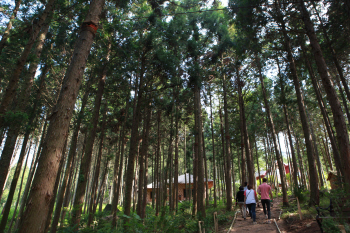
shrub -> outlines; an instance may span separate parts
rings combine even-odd
[[[340,232],[339,228],[337,227],[335,222],[331,219],[323,219],[322,224],[323,231],[329,233],[336,233]]]

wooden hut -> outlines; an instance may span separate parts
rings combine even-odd
[[[192,193],[193,191],[193,175],[186,173],[187,174],[180,175],[178,178],[178,191],[177,196],[179,201],[181,201],[189,199],[189,196],[187,192],[186,194],[186,182],[187,184],[187,190],[190,189]],[[147,202],[151,202],[153,198],[157,198],[156,197],[153,193],[157,188],[161,188],[160,185],[157,186],[152,183],[148,185],[147,186]],[[208,187],[209,189],[213,187],[213,180],[209,179],[208,180]],[[172,180],[171,184],[174,188],[174,180]],[[204,178],[204,183],[206,183],[206,181]],[[167,187],[167,189],[169,193],[169,189]]]

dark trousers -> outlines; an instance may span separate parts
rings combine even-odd
[[[268,219],[271,219],[270,203],[270,200],[268,199],[261,199],[261,200],[263,207],[264,214],[266,215],[266,206],[267,208]]]
[[[249,213],[255,223],[256,220],[256,210],[255,212],[256,207],[256,203],[252,203],[250,204],[246,204],[249,210]]]

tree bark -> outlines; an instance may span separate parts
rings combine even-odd
[[[0,128],[4,127],[4,114],[6,113],[9,106],[12,102],[16,94],[19,81],[21,73],[24,67],[28,57],[35,42],[44,23],[49,16],[53,12],[55,0],[49,0],[46,5],[45,9],[38,19],[37,23],[33,25],[33,29],[32,34],[29,39],[20,57],[17,61],[14,71],[10,77],[8,85],[2,99],[0,106]],[[0,173],[0,177],[2,177],[1,175]]]
[[[277,162],[281,180],[283,197],[283,206],[289,206],[288,200],[286,183],[285,170],[284,166],[281,159],[281,154],[277,144],[276,133],[275,127],[270,109],[269,103],[268,103],[266,91],[263,78],[261,71],[261,68],[260,59],[257,55],[257,63],[259,75],[260,83],[261,81],[262,92],[264,100],[264,104],[266,111],[267,116],[270,130],[273,141],[275,152],[275,154]]]
[[[339,152],[331,125],[331,123],[327,113],[325,107],[320,91],[320,89],[315,76],[311,65],[307,55],[306,53],[306,49],[304,44],[302,40],[300,43],[303,52],[303,56],[310,76],[314,90],[315,90],[316,96],[323,118],[329,138],[330,139],[334,157],[337,169],[337,170],[341,172],[341,174],[344,174],[343,168],[341,165],[341,161],[340,157]]]
[[[211,84],[209,84],[209,89],[210,107],[210,112],[211,130],[212,139],[213,161],[213,171],[214,195],[214,208],[218,207],[217,206],[217,201],[216,184],[216,165],[215,152],[215,148],[214,131],[213,119],[212,104],[211,86]]]
[[[143,192],[143,196],[142,205],[140,209],[141,215],[140,215],[143,220],[146,216],[147,195],[147,191],[148,171],[148,151],[149,139],[149,135],[151,126],[152,110],[151,106],[152,108],[151,102],[147,108],[146,128],[146,130],[145,135],[143,143],[144,163],[144,169],[145,169],[143,185],[144,185]]]
[[[88,82],[82,101],[81,109],[77,118],[77,119],[71,141],[70,148],[67,159],[67,165],[61,188],[60,189],[57,198],[56,206],[53,220],[51,226],[50,233],[55,233],[57,230],[57,226],[59,219],[63,202],[64,195],[66,192],[66,190],[68,179],[71,173],[72,162],[73,160],[76,156],[76,152],[79,132],[82,119],[84,115],[85,106],[86,106],[88,98],[90,92],[89,90],[91,83],[91,78]]]
[[[137,153],[137,144],[139,133],[139,126],[141,110],[142,100],[143,102],[144,78],[145,67],[146,55],[147,51],[144,51],[141,58],[141,62],[140,81],[137,98],[136,108],[134,109],[133,116],[131,134],[129,154],[128,161],[126,177],[125,189],[124,212],[125,215],[130,216],[130,212],[132,197],[132,185],[134,177],[135,158]]]
[[[194,109],[195,109],[195,116],[197,119],[197,127],[195,131],[197,135],[198,140],[196,145],[198,153],[197,156],[198,161],[197,166],[198,171],[197,176],[198,174],[197,191],[197,200],[198,210],[197,215],[199,220],[204,220],[206,216],[205,208],[205,204],[204,193],[205,193],[204,186],[204,177],[203,156],[203,149],[202,142],[203,144],[202,133],[202,111],[201,107],[200,90],[198,85],[195,85],[194,89],[194,93],[196,101],[195,102],[196,105]]]
[[[240,115],[241,123],[240,121],[241,126],[240,126],[242,131],[244,142],[245,157],[247,161],[247,165],[246,163],[248,174],[248,184],[249,184],[253,185],[255,177],[252,164],[253,164],[251,151],[250,149],[250,145],[246,122],[245,111],[244,101],[242,93],[242,87],[244,86],[244,82],[240,80],[239,72],[237,69],[237,75],[238,93],[239,97]]]
[[[298,6],[300,10],[307,34],[309,38],[312,49],[318,70],[321,77],[324,88],[325,89],[330,106],[333,113],[334,125],[336,129],[339,148],[340,155],[342,159],[342,164],[345,174],[343,174],[345,178],[346,183],[350,185],[350,150],[349,137],[346,125],[345,120],[337,94],[332,82],[329,76],[326,63],[315,32],[308,12],[302,0],[298,0],[299,3]]]
[[[317,9],[314,1],[312,1],[313,6],[320,24],[321,30],[322,28],[323,35],[329,50],[331,52],[332,58],[332,59],[337,70],[342,83],[344,87],[347,98],[347,99],[348,100],[343,103],[347,105],[347,101],[349,101],[350,101],[350,92],[347,81],[346,80],[344,76],[342,67],[341,66],[337,57],[337,55],[332,45],[332,44],[322,20]],[[350,120],[349,123],[350,125]]]
[[[226,166],[226,172],[225,170],[226,178],[226,195],[227,201],[226,206],[226,210],[231,211],[232,209],[232,192],[231,165],[231,151],[230,147],[231,143],[230,144],[229,119],[227,105],[227,82],[225,73],[223,76],[223,87],[224,111],[225,133],[226,145],[225,143],[226,149],[226,162],[225,160]]]
[[[47,137],[44,144],[43,149],[38,166],[36,175],[33,182],[33,187],[29,199],[32,201],[27,204],[27,208],[24,214],[23,223],[20,227],[19,233],[40,233],[44,231],[44,225],[47,219],[49,208],[48,204],[51,200],[53,196],[54,184],[62,154],[62,150],[67,136],[69,124],[71,119],[77,94],[79,89],[88,54],[89,55],[95,32],[90,31],[91,26],[85,26],[80,33],[80,37],[77,42],[72,60],[65,77],[64,82],[56,108],[50,118],[50,124],[48,130]],[[90,3],[90,8],[85,20],[85,22],[92,22],[93,25],[97,25],[99,21],[99,16],[104,5],[104,0],[95,0]]]
[[[0,43],[0,53],[1,55],[2,51],[6,44],[7,40],[9,37],[10,31],[12,27],[12,25],[14,21],[17,16],[17,13],[19,9],[20,5],[22,1],[23,0],[17,0],[16,3],[15,7],[7,25],[6,29],[2,36]]]
[[[31,168],[29,173],[28,176],[26,184],[22,197],[19,211],[17,220],[15,225],[15,229],[19,229],[18,228],[22,219],[24,209],[27,199],[29,191],[30,188],[32,183],[32,179],[36,169],[35,169],[37,165],[40,155],[43,143],[43,141],[46,135],[47,119],[46,117],[43,123],[42,122],[41,137],[40,142],[38,147],[37,148],[37,152],[33,158]]]
[[[87,225],[89,228],[93,220],[93,217],[96,211],[96,208],[98,199],[96,198],[97,192],[98,184],[100,173],[101,162],[102,158],[104,141],[107,113],[108,109],[107,104],[104,104],[103,116],[101,128],[101,133],[99,145],[97,158],[95,166],[96,168],[92,182],[92,186],[91,199],[89,209],[89,213]]]

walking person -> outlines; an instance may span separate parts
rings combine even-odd
[[[246,180],[244,183],[243,191],[245,192],[248,188],[248,183]],[[248,208],[244,208],[246,211],[246,215],[250,215]]]
[[[263,178],[263,184],[261,184],[258,188],[258,192],[260,196],[261,194],[261,200],[263,207],[264,214],[268,220],[267,223],[271,223],[271,216],[270,205],[271,207],[270,196],[272,201],[273,200],[273,196],[271,186],[267,184],[267,179],[265,178]]]
[[[248,183],[246,182],[244,182],[244,186],[243,191],[246,191],[248,188]]]
[[[241,187],[240,185],[239,190],[236,195],[236,207],[238,203],[240,210],[242,213],[242,217],[243,217],[245,221],[246,219],[246,209],[244,199],[244,191],[242,185]]]
[[[245,201],[245,203],[249,210],[249,213],[253,220],[253,224],[257,224],[256,219],[256,214],[255,210],[256,208],[256,204],[258,200],[256,191],[252,188],[252,184],[251,186],[249,183],[248,188],[244,193]]]

